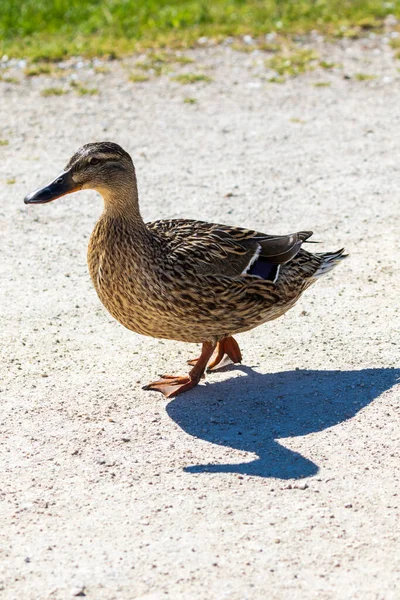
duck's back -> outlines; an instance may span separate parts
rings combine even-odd
[[[211,275],[215,274],[236,278],[248,274],[253,274],[266,279],[274,279],[277,271],[276,267],[287,262],[297,254],[303,242],[312,235],[312,232],[303,232],[287,235],[270,235],[243,228],[186,219],[164,220],[147,223],[147,227],[159,239],[164,247],[164,255],[171,264],[180,264],[187,269],[193,270],[198,273]]]

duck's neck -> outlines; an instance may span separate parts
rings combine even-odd
[[[125,219],[131,221],[136,227],[140,228],[145,226],[139,209],[137,183],[135,178],[125,181],[121,181],[114,188],[103,188],[98,190],[101,194],[104,201],[104,215],[111,218]]]

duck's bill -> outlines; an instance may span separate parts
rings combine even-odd
[[[35,191],[25,197],[23,202],[26,204],[36,204],[47,203],[67,194],[74,192],[80,189],[80,186],[73,180],[70,170],[62,173],[50,183],[46,186]]]

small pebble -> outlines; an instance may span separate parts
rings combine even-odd
[[[71,591],[71,595],[75,596],[76,597],[81,597],[86,596],[85,589],[84,585],[79,587],[73,588]]]

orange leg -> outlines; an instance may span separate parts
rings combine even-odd
[[[142,388],[146,390],[160,391],[162,393],[168,398],[175,396],[188,390],[196,386],[199,382],[204,372],[208,362],[214,351],[216,344],[209,342],[203,342],[202,347],[202,352],[194,367],[190,371],[187,376],[183,376],[163,375],[160,380],[152,382]]]
[[[232,336],[228,336],[230,337],[225,338],[219,342],[220,348],[217,348],[217,352],[215,357],[208,365],[208,370],[213,370],[223,359],[225,354],[231,359],[233,363],[240,363],[242,359],[241,351],[237,342]]]
[[[216,352],[214,356],[207,366],[207,370],[210,371],[216,368],[224,358],[225,354],[231,359],[233,363],[239,363],[242,361],[242,357],[240,349],[238,344],[235,339],[231,336],[223,339],[217,343]],[[188,361],[188,365],[189,364],[193,366],[197,364],[198,359]]]

